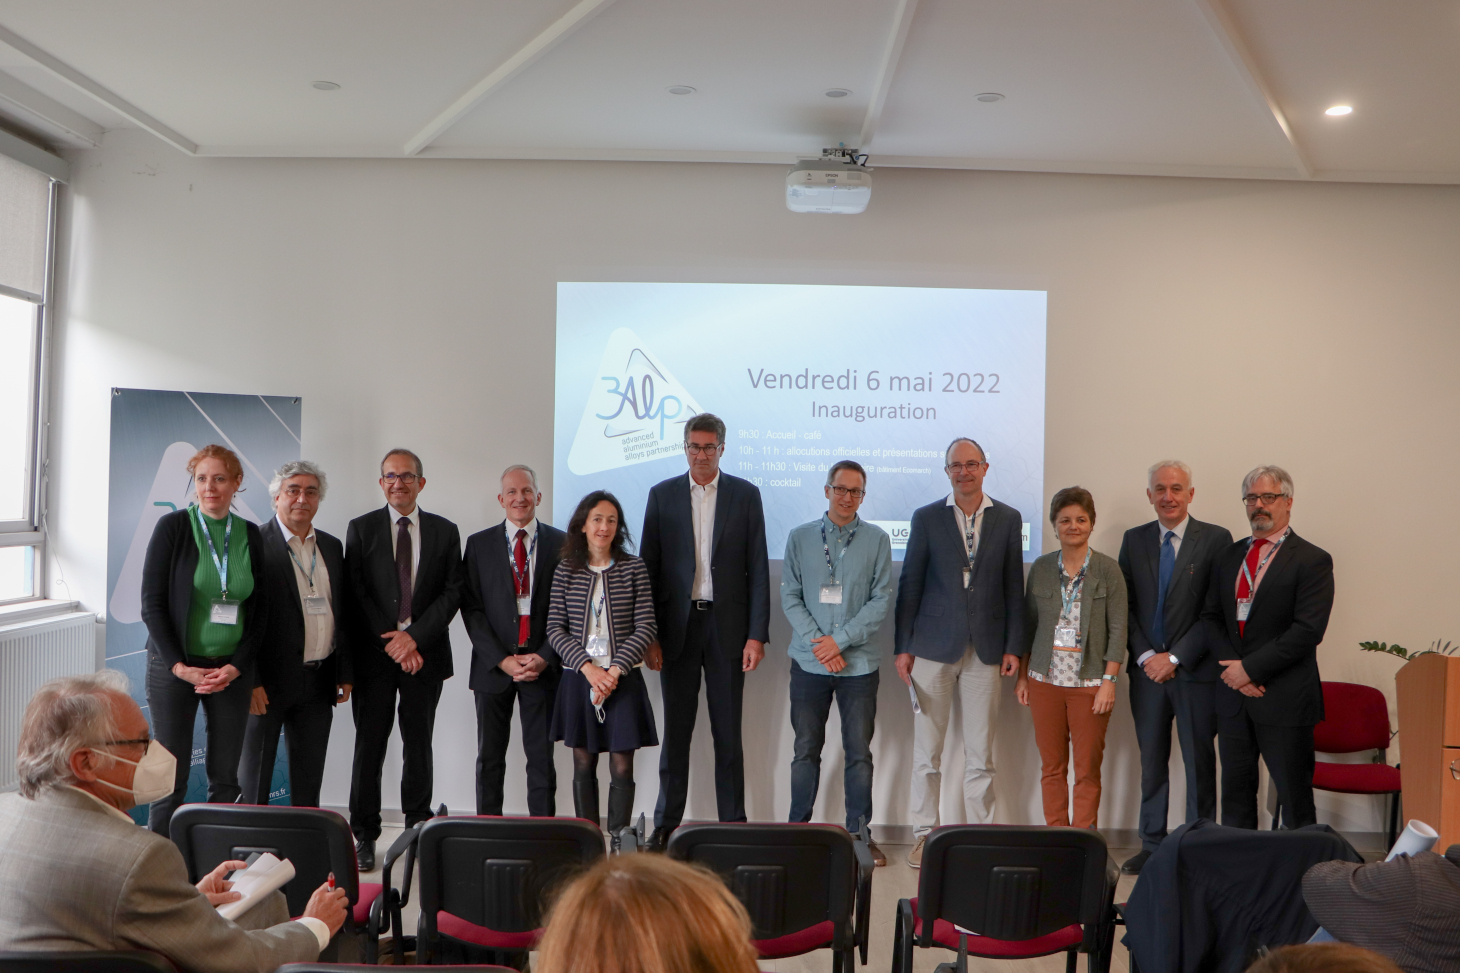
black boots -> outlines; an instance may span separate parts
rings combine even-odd
[[[625,783],[610,781],[608,802],[608,819],[607,824],[612,850],[615,854],[620,850],[623,831],[629,828],[635,794],[635,786],[633,782]]]
[[[575,816],[591,822],[595,827],[601,826],[601,819],[599,815],[599,789],[597,777],[579,778],[573,779],[573,793]],[[613,799],[611,790],[610,803],[610,814],[612,814]]]

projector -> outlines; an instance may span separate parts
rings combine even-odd
[[[823,150],[821,158],[806,158],[799,160],[789,173],[786,182],[786,205],[792,212],[815,213],[855,214],[864,212],[870,199],[871,187],[871,170],[865,166],[866,155],[859,156],[852,150],[840,147]]]

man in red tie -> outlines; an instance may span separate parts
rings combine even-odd
[[[469,536],[465,556],[467,578],[462,593],[462,616],[473,646],[469,684],[475,695],[478,735],[477,814],[502,815],[506,758],[514,699],[517,703],[527,766],[527,811],[534,816],[555,815],[556,776],[549,730],[562,666],[546,640],[546,621],[551,583],[565,535],[535,517],[541,497],[532,468],[515,464],[502,473],[498,500],[505,512],[504,523]]]
[[[1317,822],[1312,787],[1314,764],[1313,727],[1324,718],[1322,690],[1315,652],[1327,627],[1334,594],[1332,557],[1325,551],[1300,537],[1289,526],[1294,491],[1291,476],[1279,466],[1259,466],[1243,478],[1242,497],[1252,530],[1251,537],[1239,540],[1215,560],[1204,618],[1213,654],[1221,663],[1224,688],[1218,695],[1218,743],[1222,766],[1222,825],[1257,828],[1258,756],[1262,757],[1276,786],[1284,825],[1292,829]]]

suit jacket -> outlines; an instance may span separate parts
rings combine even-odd
[[[1356,864],[1344,861],[1325,862],[1311,867],[1303,877],[1302,888],[1306,904],[1319,924],[1338,939],[1386,956],[1407,973],[1451,973],[1460,968],[1460,866],[1446,855],[1424,852],[1411,856],[1402,855],[1391,861]]]
[[[187,508],[167,514],[159,519],[147,549],[142,578],[142,617],[148,631],[147,649],[150,657],[156,655],[169,670],[176,663],[185,662],[187,621],[191,603],[194,576],[200,555]],[[242,602],[243,632],[231,662],[250,686],[255,678],[254,668],[267,621],[269,602],[266,596],[260,527],[245,521],[254,585],[252,595]]]
[[[15,793],[0,795],[0,906],[0,950],[151,950],[161,953],[187,973],[270,973],[282,963],[315,961],[320,949],[314,933],[302,923],[286,922],[262,930],[246,931],[222,916],[190,882],[181,853],[171,841],[113,815],[85,793],[63,786],[29,799]]]
[[[260,551],[270,610],[260,649],[256,684],[265,687],[271,705],[289,706],[302,701],[305,630],[305,618],[294,567],[285,535],[276,518],[271,518],[261,529]],[[326,674],[321,692],[328,692],[328,702],[334,704],[336,697],[331,687],[340,684],[353,684],[353,668],[350,656],[351,639],[343,634],[347,618],[348,583],[344,566],[344,548],[339,539],[316,528],[315,535],[319,559],[316,571],[326,572],[330,584],[331,607],[335,624],[333,650],[321,667]]]
[[[554,678],[561,665],[547,638],[547,620],[553,576],[566,535],[539,520],[531,588],[530,636],[524,649],[517,648],[519,626],[514,571],[508,555],[509,549],[505,523],[473,534],[467,540],[464,562],[466,575],[461,598],[462,618],[471,640],[473,650],[469,680],[471,690],[499,693],[514,686],[512,679],[498,666],[509,655],[525,652],[539,653],[549,666],[538,678]]]
[[[1022,517],[1016,509],[995,500],[982,516],[973,576],[967,589],[963,588],[963,573],[969,562],[956,516],[944,498],[914,511],[898,588],[895,613],[895,651],[950,664],[959,661],[971,640],[981,663],[999,665],[1004,654],[1021,655],[1025,651]]]
[[[1127,593],[1122,573],[1116,560],[1091,549],[1086,576],[1079,595],[1081,650],[1080,679],[1094,679],[1103,676],[1107,662],[1124,662],[1127,641],[1126,628],[1128,616]],[[1060,573],[1061,550],[1042,555],[1032,563],[1028,580],[1025,607],[1026,653],[1030,656],[1028,670],[1047,674],[1051,665],[1055,630],[1062,608]]]
[[[1206,603],[1213,560],[1234,543],[1228,529],[1188,518],[1163,607],[1166,651],[1178,657],[1177,679],[1210,683],[1219,679],[1221,668],[1209,650],[1201,615]],[[1136,670],[1140,656],[1157,648],[1151,635],[1158,595],[1161,526],[1158,520],[1125,531],[1118,558],[1129,596],[1129,670]]]
[[[1239,659],[1252,682],[1267,689],[1262,697],[1248,697],[1224,686],[1218,695],[1218,712],[1233,716],[1243,707],[1254,722],[1280,726],[1314,726],[1324,718],[1323,698],[1315,651],[1326,630],[1334,597],[1333,563],[1330,554],[1291,532],[1271,560],[1255,594],[1243,634],[1239,634],[1236,616],[1236,587],[1238,574],[1249,547],[1245,538],[1232,544],[1214,560],[1212,578],[1203,617],[1216,659]]]
[[[400,591],[393,551],[393,508],[384,507],[354,519],[348,524],[345,563],[352,605],[354,663],[357,670],[398,665],[384,653],[385,640],[380,635],[396,630]],[[461,545],[457,526],[446,518],[422,510],[420,516],[420,554],[412,594],[412,622],[407,631],[416,642],[425,663],[416,675],[423,679],[446,680],[454,673],[448,626],[459,609],[462,578]]]
[[[748,639],[767,642],[770,610],[769,569],[762,502],[758,488],[746,480],[720,472],[711,551],[713,590],[713,614],[722,651],[738,657]],[[649,494],[639,552],[649,573],[655,605],[659,640],[666,659],[676,659],[682,648],[689,613],[696,565],[689,472],[654,485]]]

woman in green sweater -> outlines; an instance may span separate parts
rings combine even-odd
[[[145,559],[142,587],[142,616],[148,630],[146,689],[154,738],[178,759],[174,793],[150,805],[149,826],[155,832],[168,837],[171,815],[185,799],[193,749],[193,730],[199,702],[204,708],[207,738],[206,767],[209,802],[232,803],[241,795],[237,777],[254,675],[253,663],[265,621],[262,577],[261,538],[258,527],[231,512],[232,499],[243,483],[242,467],[233,451],[211,444],[198,451],[187,466],[196,494],[196,505],[162,516],[155,529]]]

